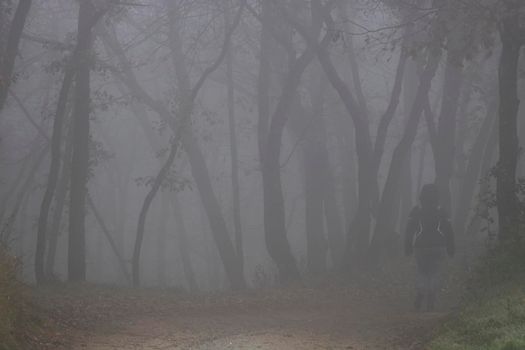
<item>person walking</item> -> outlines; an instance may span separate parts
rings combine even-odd
[[[446,212],[439,207],[439,192],[436,184],[425,184],[420,193],[420,205],[416,206],[410,213],[405,234],[405,254],[408,256],[414,255],[417,268],[415,309],[419,311],[426,300],[427,311],[434,310],[441,272],[446,256],[453,257],[455,248],[454,245],[454,235],[450,221]]]

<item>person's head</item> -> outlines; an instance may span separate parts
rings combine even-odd
[[[439,205],[439,192],[437,186],[434,184],[427,184],[422,187],[420,194],[420,197],[419,197],[421,205],[424,208],[437,208]]]

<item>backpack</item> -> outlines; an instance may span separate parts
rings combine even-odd
[[[416,230],[413,236],[412,245],[415,248],[429,248],[446,247],[450,254],[453,250],[452,232],[450,222],[444,212],[439,208],[428,210],[424,210],[420,207],[416,207],[411,215],[411,219],[416,221]]]

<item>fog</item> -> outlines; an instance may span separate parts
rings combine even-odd
[[[220,349],[418,348],[433,328],[454,310],[479,273],[479,263],[499,247],[507,254],[523,243],[524,186],[521,148],[525,134],[523,99],[525,27],[525,3],[515,0],[0,0],[0,269],[0,311],[9,280],[20,280],[52,325],[42,321],[60,341],[40,341],[73,349],[133,348]],[[0,349],[4,348],[4,323],[0,318]],[[425,310],[426,316],[410,313]]]
[[[154,0],[110,1],[33,0],[26,18],[18,12],[23,1],[0,1],[0,45],[4,47],[2,75],[0,174],[2,241],[21,262],[20,278],[31,284],[64,281],[87,281],[94,284],[168,288],[195,293],[268,288],[299,281],[311,286],[338,276],[349,280],[368,273],[389,278],[410,263],[403,253],[405,226],[423,185],[435,182],[456,236],[456,264],[466,270],[495,233],[495,207],[478,200],[495,192],[496,181],[489,173],[498,160],[497,118],[507,112],[499,108],[502,84],[498,84],[501,45],[497,22],[506,15],[503,9],[489,17],[488,10],[500,6],[501,1],[393,0],[347,1]],[[12,66],[8,63],[17,26],[21,26]],[[517,136],[525,130],[520,122]],[[523,73],[523,58],[517,68]]]

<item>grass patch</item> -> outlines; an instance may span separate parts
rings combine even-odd
[[[481,261],[475,273],[468,283],[462,309],[447,322],[439,331],[436,338],[429,344],[428,349],[436,350],[525,350],[525,250],[523,246],[517,245],[511,247],[499,247],[488,253]]]

